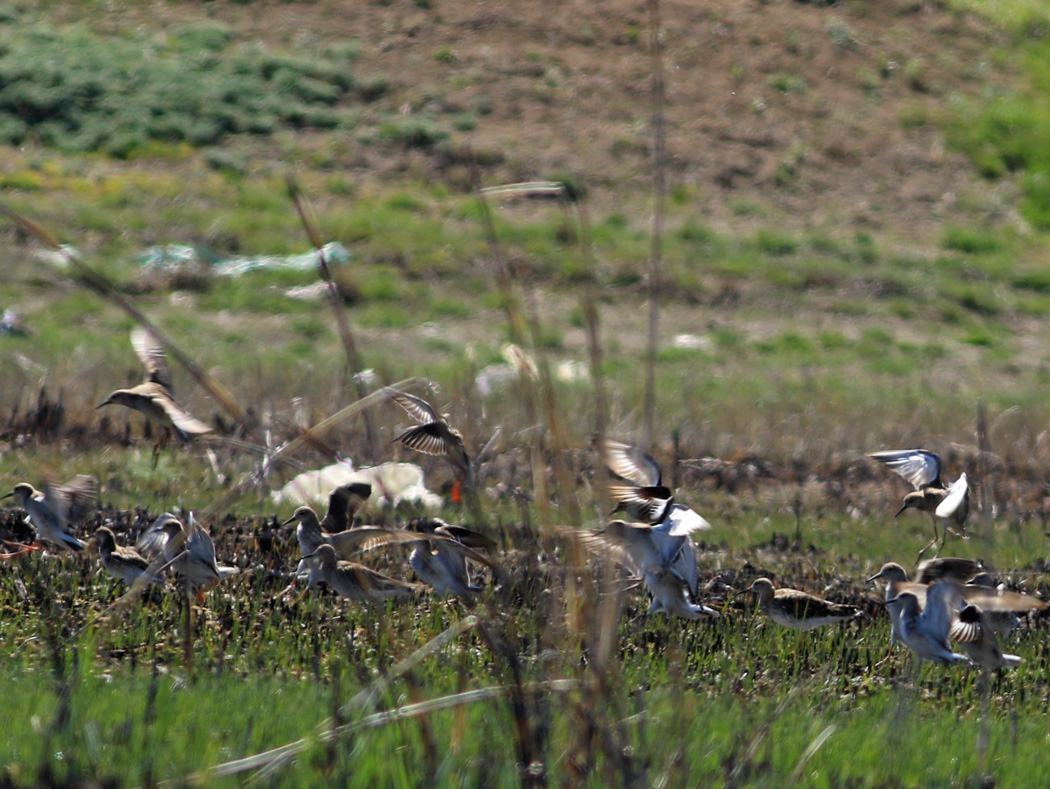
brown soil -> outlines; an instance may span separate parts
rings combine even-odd
[[[1010,187],[979,182],[969,161],[949,150],[935,122],[952,94],[969,95],[1005,79],[992,55],[1001,41],[988,22],[931,0],[838,3],[744,0],[737,2],[662,2],[669,185],[709,223],[720,228],[789,219],[794,227],[884,233],[921,242],[946,221],[1010,219]],[[456,2],[449,0],[344,0],[340,2],[223,4],[169,3],[127,7],[102,22],[118,30],[137,24],[162,27],[216,21],[266,45],[304,51],[337,38],[359,42],[358,76],[387,78],[393,87],[370,111],[471,112],[477,116],[477,129],[456,135],[481,158],[486,184],[571,174],[589,188],[595,210],[609,210],[631,193],[644,200],[651,183],[652,73],[647,4],[636,0]],[[359,179],[436,179],[467,189],[470,175],[461,155],[349,144],[337,167]]]

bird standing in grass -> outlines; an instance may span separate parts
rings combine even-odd
[[[95,478],[87,475],[79,475],[63,485],[57,485],[46,481],[41,492],[28,483],[20,483],[3,498],[17,497],[27,514],[27,520],[36,530],[39,540],[62,551],[83,551],[84,545],[70,532],[72,523],[81,519],[97,495],[98,483]]]
[[[374,602],[389,598],[400,598],[407,597],[423,588],[418,585],[398,580],[360,564],[338,561],[334,548],[327,544],[321,544],[315,553],[303,558],[316,558],[321,579],[339,595],[356,602]]]
[[[913,508],[930,513],[934,529],[934,538],[919,553],[917,561],[940,540],[938,551],[943,547],[950,526],[959,534],[965,536],[963,529],[969,512],[969,490],[966,474],[962,473],[958,479],[949,486],[941,481],[941,461],[938,455],[922,449],[890,450],[868,453],[870,457],[884,464],[915,487],[915,491],[906,495],[896,515]],[[938,521],[943,522],[943,535],[938,534]]]
[[[172,432],[185,442],[193,437],[211,432],[212,428],[186,411],[175,402],[171,375],[166,363],[163,347],[149,331],[137,326],[131,333],[131,341],[137,355],[145,368],[147,376],[146,381],[131,388],[114,390],[97,409],[115,403],[138,411],[164,429],[154,446],[154,466],[160,450]]]
[[[787,588],[776,589],[770,579],[762,577],[755,580],[747,590],[757,595],[760,609],[777,624],[797,630],[806,631],[831,623],[848,620],[856,616],[860,612],[855,606],[835,603],[799,590]]]
[[[121,580],[130,585],[146,572],[150,564],[135,548],[118,546],[113,531],[104,525],[95,532],[98,543],[100,559],[105,570],[112,576]]]

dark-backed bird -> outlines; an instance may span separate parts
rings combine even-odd
[[[920,449],[888,450],[869,453],[870,457],[884,464],[913,485],[915,491],[906,495],[896,516],[908,509],[916,509],[930,513],[934,529],[934,539],[919,552],[919,558],[940,540],[942,548],[950,526],[959,534],[965,536],[964,527],[969,511],[969,490],[966,474],[962,473],[958,479],[949,486],[941,481],[941,459],[934,453]],[[943,522],[944,530],[943,536],[938,534],[938,521]]]
[[[456,483],[453,489],[453,498],[459,499],[459,486],[472,490],[474,483],[474,465],[465,447],[461,433],[450,426],[446,415],[441,414],[426,401],[419,397],[406,392],[387,387],[385,390],[392,400],[402,407],[409,416],[419,424],[403,431],[392,440],[424,454],[445,457],[452,467]]]
[[[760,609],[776,623],[782,626],[805,631],[836,622],[848,620],[856,616],[860,612],[855,606],[835,603],[805,592],[789,588],[776,589],[769,578],[757,578],[747,590],[757,595]]]

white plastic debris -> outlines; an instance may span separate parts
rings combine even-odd
[[[185,267],[207,265],[210,272],[220,276],[235,276],[256,270],[315,270],[320,262],[317,250],[295,255],[267,255],[218,258],[195,246],[171,244],[149,247],[140,258],[143,268],[161,271],[176,271]],[[327,263],[331,265],[346,264],[350,259],[350,253],[338,242],[332,241],[321,249]]]

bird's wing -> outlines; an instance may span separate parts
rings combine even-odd
[[[403,408],[411,418],[422,424],[433,422],[445,422],[444,418],[426,401],[419,397],[387,386],[385,390],[389,395],[391,399]]]
[[[369,550],[389,544],[400,544],[416,542],[426,538],[419,534],[411,531],[374,526],[363,526],[327,536],[326,540],[335,550],[338,555],[345,557],[357,552]]]
[[[968,509],[968,496],[969,492],[966,473],[962,473],[958,479],[951,486],[948,493],[935,510],[935,515],[940,518],[953,519],[960,523],[960,514],[965,520],[965,513]]]
[[[408,447],[425,454],[433,455],[450,456],[457,443],[451,434],[446,424],[442,422],[432,422],[410,428],[398,435],[394,440],[399,441]]]
[[[60,485],[53,485],[46,481],[44,483],[44,493],[46,499],[64,523],[80,521],[97,497],[99,487],[97,478],[89,475],[77,475],[64,484]]]
[[[640,487],[630,484],[609,484],[608,489],[610,497],[617,503],[614,512],[627,512],[630,517],[652,524],[658,523],[666,516],[672,493],[666,486]]]
[[[966,602],[977,604],[984,612],[995,611],[1007,612],[1005,611],[1022,612],[1047,609],[1047,603],[1039,598],[1015,592],[984,587],[967,585],[961,588],[961,593]]]
[[[966,582],[974,578],[980,569],[980,564],[974,560],[952,557],[939,557],[921,562],[916,569],[916,578],[918,583],[929,584],[939,580],[947,580],[961,582]]]
[[[143,327],[137,325],[131,332],[131,341],[136,354],[145,368],[147,375],[147,380],[160,385],[171,395],[174,393],[171,374],[167,366],[164,348],[153,334]]]
[[[354,517],[371,495],[372,487],[368,482],[352,482],[335,488],[330,494],[328,510],[322,522],[323,526],[331,532],[341,532],[352,526],[352,521]]]
[[[661,469],[652,457],[636,446],[610,438],[605,438],[594,443],[605,465],[616,475],[641,487],[653,487],[661,485]]]
[[[959,586],[949,582],[939,582],[931,585],[927,588],[926,603],[921,616],[928,625],[927,631],[941,640],[946,640],[959,611],[962,607],[963,596]]]
[[[605,556],[621,564],[638,577],[642,577],[650,570],[663,568],[664,564],[647,528],[640,527],[621,521],[613,521],[600,531],[581,530],[572,532],[576,538],[580,540],[589,551]]]
[[[940,459],[936,454],[920,449],[910,449],[908,450],[889,450],[869,453],[869,456],[886,465],[903,478],[909,482],[918,490],[939,480],[940,474]]]
[[[436,545],[439,551],[444,551],[470,560],[488,567],[497,573],[500,567],[490,559],[467,545],[453,538],[436,539]]]
[[[459,525],[446,524],[437,527],[433,530],[437,534],[447,536],[472,549],[493,550],[498,547],[498,543],[493,539],[479,532]]]
[[[706,531],[712,528],[710,523],[692,509],[684,505],[676,504],[671,507],[668,517],[668,535],[673,536],[687,536],[699,531]]]
[[[136,542],[136,549],[144,556],[151,559],[163,553],[170,539],[170,535],[160,527],[168,520],[173,517],[168,513],[164,513],[155,520],[138,538]]]
[[[186,548],[192,556],[212,567],[216,567],[216,554],[213,540],[205,529],[194,522],[191,514],[190,519],[191,525],[189,535],[186,542]]]
[[[985,626],[984,614],[979,607],[971,603],[966,605],[959,611],[956,619],[952,625],[949,636],[952,641],[963,643],[970,643],[978,641],[982,637]]]
[[[193,416],[178,405],[168,396],[153,397],[154,402],[162,408],[176,427],[186,435],[198,435],[213,431],[210,426]]]

